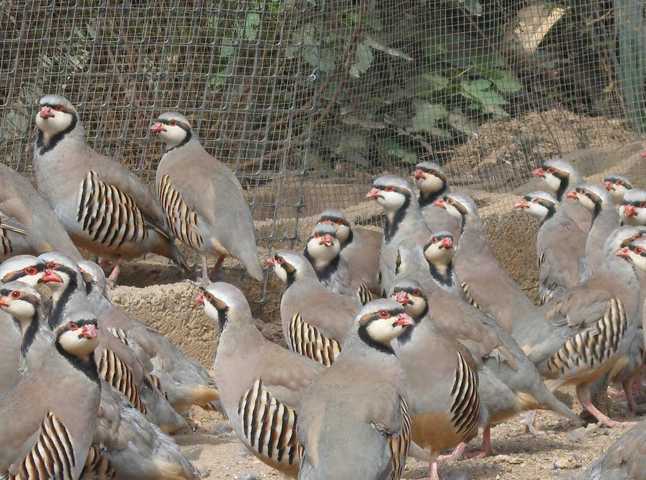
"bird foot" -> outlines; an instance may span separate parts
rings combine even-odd
[[[464,456],[465,459],[483,459],[491,456],[495,456],[495,453],[490,449],[479,449],[481,450],[477,450],[470,452],[465,453]]]
[[[462,442],[448,455],[441,455],[437,457],[436,462],[450,463],[458,461],[463,458],[466,447],[466,443]]]

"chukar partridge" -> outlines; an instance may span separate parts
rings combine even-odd
[[[352,329],[343,342],[342,353],[334,364],[323,372],[303,393],[300,405],[297,433],[302,447],[302,457],[299,475],[300,480],[347,479],[400,479],[403,472],[411,435],[411,422],[402,382],[402,372],[399,360],[391,343],[415,323],[396,301],[385,299],[379,299],[369,303],[358,313]]]
[[[599,264],[603,262],[603,247],[608,237],[620,224],[620,218],[616,206],[612,203],[606,190],[601,186],[590,184],[579,184],[576,188],[566,193],[566,197],[577,201],[591,213],[591,227],[588,233],[585,246],[585,270],[580,277],[583,279],[587,278]]]
[[[604,178],[603,182],[612,202],[617,206],[621,204],[625,195],[628,191],[633,189],[633,185],[628,178],[618,175],[609,175]]]
[[[623,224],[637,226],[642,226],[646,225],[646,191],[639,189],[633,189],[627,192],[626,192],[619,208],[619,213],[622,219]]]
[[[0,260],[19,254],[38,254],[50,251],[60,251],[79,261],[82,257],[45,199],[34,189],[29,181],[10,168],[4,165],[0,165]]]
[[[52,334],[41,328],[43,317],[41,306],[41,296],[35,289],[21,282],[14,281],[0,284],[0,295],[1,327],[0,342],[3,346],[0,350],[0,397],[16,385],[21,379],[29,367],[38,368],[43,357],[49,350],[53,342]]]
[[[85,132],[76,109],[67,98],[55,95],[48,95],[40,98],[40,109],[36,117],[38,135],[34,145],[33,166],[38,190],[45,197],[76,245],[103,257],[115,258],[117,262],[110,279],[115,282],[119,273],[119,262],[123,259],[131,259],[147,253],[155,253],[172,259],[185,270],[186,264],[175,246],[171,233],[167,228],[162,210],[146,186],[133,174],[115,160],[97,153],[86,143]]]
[[[0,283],[5,283],[13,281],[19,281],[33,287],[37,285],[44,273],[45,267],[44,263],[32,255],[18,255],[6,260],[0,264]]]
[[[367,197],[376,201],[383,209],[385,214],[384,237],[380,258],[381,285],[384,292],[388,292],[392,286],[396,263],[397,250],[400,246],[411,247],[424,242],[430,235],[431,231],[427,226],[422,215],[415,195],[409,182],[402,178],[391,175],[384,175],[376,179],[372,185],[372,189],[368,192]]]
[[[439,330],[457,340],[470,350],[472,357],[483,366],[480,372],[480,396],[484,411],[482,419],[483,433],[483,447],[480,455],[484,456],[492,454],[490,427],[525,411],[539,409],[549,409],[578,423],[578,417],[553,395],[545,385],[541,376],[535,367],[522,351],[514,339],[492,319],[467,303],[451,284],[459,283],[459,279],[454,277],[450,284],[442,279],[441,271],[451,272],[452,248],[447,244],[451,234],[447,233],[440,237],[434,236],[424,250],[424,260],[410,259],[410,252],[404,252],[397,280],[413,278],[419,279],[424,293],[407,290],[407,294],[412,303],[410,308],[417,308],[422,311],[430,309],[429,317]],[[419,265],[427,262],[429,267],[425,276]]]
[[[483,223],[479,215],[474,201],[465,194],[451,193],[436,201],[436,204],[461,221],[462,231],[453,263],[463,291],[468,301],[495,318],[500,325],[514,336],[514,322],[519,320],[519,312],[533,311],[535,307],[505,270],[499,264],[487,242]]]
[[[130,348],[100,323],[99,334],[99,346],[96,350],[95,355],[100,377],[126,398],[132,406],[145,414],[167,432],[173,432],[185,426],[185,421],[172,408],[162,393],[145,374],[144,367]],[[96,315],[99,311],[96,304],[89,301],[85,281],[76,264],[70,259],[56,252],[41,255],[39,259],[45,263],[46,270],[40,281],[52,290],[53,308],[48,320],[50,328],[56,328],[62,318],[71,312],[81,309],[92,310]]]
[[[418,202],[425,221],[429,228],[434,232],[443,231],[447,231],[451,233],[457,241],[459,237],[460,231],[460,223],[444,210],[434,205],[435,201],[450,191],[446,174],[440,166],[434,162],[426,161],[417,164],[415,168],[413,176],[416,185],[419,190]]]
[[[576,186],[581,180],[579,173],[570,163],[560,159],[550,159],[543,162],[542,166],[532,171],[533,175],[544,180],[547,189],[555,195],[558,201],[562,203],[561,212],[573,220],[582,232],[587,232],[590,225],[590,218],[589,214],[585,209],[573,202],[566,201],[565,193]]]
[[[445,334],[428,318],[429,306],[419,284],[413,281],[397,281],[391,297],[400,304],[413,319],[416,325],[399,336],[393,346],[404,372],[404,390],[408,399],[409,411],[412,418],[412,438],[415,443],[431,450],[430,478],[438,478],[437,458],[441,451],[467,442],[477,435],[481,416],[478,377],[475,364],[468,351],[451,337]]]
[[[640,334],[639,326],[641,309],[639,281],[630,266],[615,255],[623,242],[634,234],[634,229],[624,227],[614,231],[604,246],[605,261],[589,279],[550,306],[549,319],[551,323],[547,332],[542,333],[542,341],[535,343],[528,354],[554,389],[569,384],[575,386],[578,399],[586,410],[602,424],[613,427],[616,423],[593,406],[590,399],[590,385],[605,374],[612,377],[630,363],[631,346],[635,336]]]
[[[219,388],[221,401],[228,418],[237,435],[248,450],[265,463],[292,477],[296,477],[299,461],[299,447],[296,437],[297,422],[300,414],[297,410],[303,390],[320,374],[322,367],[309,359],[289,351],[265,339],[254,323],[248,303],[241,291],[232,285],[220,282],[203,286],[196,300],[203,305],[207,315],[216,322],[220,331],[220,337],[214,364],[216,381]]]
[[[345,261],[350,271],[358,278],[362,278],[372,292],[379,293],[379,257],[382,244],[383,233],[354,225],[347,218],[342,211],[335,209],[327,209],[320,214],[317,224],[329,224],[335,227],[337,236],[341,244],[341,256]]]
[[[106,295],[106,279],[102,270],[96,263],[89,261],[82,261],[77,265],[90,289],[88,299],[96,308],[101,327],[130,347],[144,367],[149,382],[159,386],[172,406],[179,412],[186,412],[193,404],[209,409],[213,407],[212,403],[218,399],[217,389],[205,368],[188,357],[168,339],[154,329],[131,317],[121,308],[110,301]]]
[[[96,331],[96,319],[88,312],[79,312],[66,319],[55,331],[55,340],[40,367],[31,371],[12,389],[0,399],[0,422],[3,426],[0,432],[0,471],[12,479],[31,478],[49,478],[74,479],[79,478],[94,436],[100,397],[100,385],[93,357],[93,351],[97,344]]]
[[[226,256],[236,257],[243,265],[249,274],[259,282],[262,278],[262,269],[258,259],[253,220],[238,179],[226,165],[211,155],[204,149],[186,117],[178,113],[162,113],[151,128],[152,133],[159,136],[166,145],[166,149],[158,166],[156,177],[157,191],[169,225],[176,237],[201,255],[203,262],[202,276],[204,280],[208,280],[206,259],[209,254],[218,256],[215,270],[219,267]]]
[[[359,310],[359,302],[354,298],[332,292],[320,283],[312,266],[301,254],[284,251],[279,251],[267,260],[267,264],[272,266],[275,273],[287,286],[282,296],[280,307],[282,327],[286,343],[290,350],[305,356],[325,366],[331,365],[340,351],[340,346],[345,336],[352,328],[354,317]]]
[[[539,276],[539,294],[541,303],[545,303],[562,292],[577,285],[581,275],[581,263],[585,253],[585,244],[582,233],[576,225],[569,217],[559,214],[560,207],[559,203],[553,195],[547,192],[538,191],[527,194],[513,206],[517,209],[524,210],[541,221],[536,241]],[[572,236],[579,236],[582,241],[574,241]]]
[[[336,228],[326,223],[319,223],[315,227],[306,244],[303,255],[309,260],[316,272],[320,282],[333,292],[351,296],[356,295],[362,306],[372,300],[373,294],[369,286],[370,280],[360,276],[360,272],[351,270],[345,259],[341,254],[341,249]],[[374,258],[375,264],[378,258]]]

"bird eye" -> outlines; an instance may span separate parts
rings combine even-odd
[[[384,310],[382,310],[378,312],[379,317],[383,319],[385,319],[389,317],[389,315],[388,311]]]
[[[22,298],[21,297],[21,292],[19,291],[12,291],[10,295],[11,295],[11,298],[16,299]]]
[[[168,123],[172,126],[175,126],[177,122],[175,121],[177,120],[172,120]]]
[[[37,274],[37,268],[32,266],[33,267],[27,267],[23,269],[23,272],[27,275],[33,275]]]
[[[47,269],[52,270],[56,269],[58,266],[59,265],[55,262],[51,261],[49,262],[47,262],[46,267]]]
[[[637,246],[633,248],[633,251],[638,254],[640,254],[644,253],[645,249],[641,247]]]
[[[394,188],[392,187],[386,187],[385,186],[384,191],[389,192],[393,192],[394,190]]]
[[[71,322],[68,326],[70,330],[75,330],[79,328],[78,324],[75,322]]]
[[[418,289],[416,289],[412,292],[414,296],[421,296],[421,291]]]

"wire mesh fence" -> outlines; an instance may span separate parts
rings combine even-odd
[[[207,149],[234,168],[247,192],[264,246],[297,239],[298,221],[330,206],[345,207],[361,204],[370,178],[383,171],[406,173],[422,158],[440,162],[459,185],[490,192],[508,192],[526,180],[537,161],[574,150],[623,144],[641,134],[645,125],[644,96],[646,29],[642,0],[519,1],[515,0],[234,0],[171,2],[29,1],[1,0],[0,5],[0,153],[2,161],[28,174],[37,100],[44,93],[62,93],[77,105],[92,146],[119,159],[150,182],[162,149],[151,139],[147,128],[160,112],[175,110],[188,115]]]

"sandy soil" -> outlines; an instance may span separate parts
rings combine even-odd
[[[584,470],[591,463],[616,439],[631,427],[629,423],[613,429],[601,428],[595,424],[576,428],[568,421],[548,412],[539,414],[538,425],[545,433],[535,436],[524,432],[524,427],[516,420],[497,426],[493,431],[492,438],[496,456],[484,459],[469,459],[441,466],[440,472],[444,480],[528,480],[567,479]],[[226,424],[225,418],[216,413],[210,414],[194,411],[194,417],[200,426],[194,438],[185,438],[191,444],[183,446],[183,450],[208,479],[252,480],[284,478],[277,472],[266,466],[246,451],[233,433],[224,431]],[[404,478],[413,479],[424,478],[428,473],[426,464],[414,459],[408,459]],[[626,407],[621,403],[614,403],[614,418],[636,421],[622,417]],[[479,439],[468,446],[474,451],[479,445]]]

